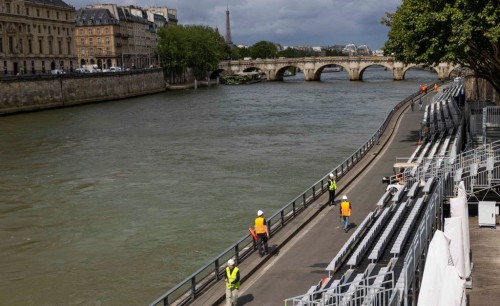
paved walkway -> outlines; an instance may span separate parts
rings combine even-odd
[[[329,274],[324,270],[353,232],[345,233],[341,228],[338,205],[334,207],[325,206],[329,194],[326,193],[270,240],[271,252],[269,256],[261,258],[255,253],[239,265],[242,278],[238,306],[254,306],[283,305],[285,299],[304,294],[312,286]],[[392,165],[397,157],[408,157],[415,151],[423,112],[419,112],[417,105],[412,113],[409,105],[399,110],[380,140],[380,144],[374,147],[338,184],[337,200],[346,193],[352,204],[351,226],[359,225],[367,214],[374,210],[376,203],[387,187],[381,181],[381,177],[392,173]],[[474,260],[473,283],[474,289],[469,292],[470,305],[483,305],[483,301],[500,300],[499,285],[491,285],[483,276],[489,275],[500,285],[500,277],[487,272],[490,266],[488,262],[492,260],[499,265],[497,257],[500,235],[491,234],[497,232],[487,229],[489,236],[484,240],[477,238],[483,234],[471,234],[471,245]],[[220,282],[196,300],[192,305],[224,305],[224,283]],[[478,255],[476,249],[483,244],[490,245],[491,253]],[[424,99],[426,105],[431,97],[430,95]]]

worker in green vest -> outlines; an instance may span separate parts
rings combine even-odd
[[[335,197],[335,192],[337,188],[336,182],[334,177],[333,173],[330,173],[329,176],[328,186],[329,194],[329,199],[327,203],[327,204],[331,206],[336,204],[334,199]]]
[[[237,306],[238,295],[240,284],[240,275],[238,267],[236,267],[233,259],[229,259],[227,263],[225,280],[226,286],[226,306]]]

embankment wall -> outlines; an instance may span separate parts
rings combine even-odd
[[[93,74],[45,76],[21,77],[13,79],[0,81],[0,115],[33,111],[51,108],[56,108],[126,98],[165,91],[166,85],[162,69],[148,70],[117,73],[105,73]]]

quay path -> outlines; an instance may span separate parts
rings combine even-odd
[[[342,230],[339,213],[339,205],[333,206],[324,205],[329,197],[326,193],[269,240],[270,254],[261,259],[257,251],[239,265],[242,281],[238,302],[238,306],[268,306],[283,305],[285,299],[304,294],[312,286],[329,275],[325,269],[355,229],[368,213],[374,210],[376,203],[385,191],[386,185],[382,183],[382,176],[392,174],[392,165],[398,157],[409,157],[416,148],[423,112],[418,111],[417,104],[414,111],[407,105],[398,110],[380,139],[380,143],[372,148],[368,153],[338,184],[336,199],[338,203],[342,195],[347,195],[352,204],[351,229],[347,234]],[[192,304],[197,306],[216,305],[225,305],[225,286],[223,280],[198,297]],[[500,299],[500,292],[499,288],[500,278],[496,278],[496,285],[490,285],[483,274],[473,272],[473,282],[483,285],[481,290],[487,291],[489,300]],[[481,305],[479,299],[482,294],[474,294],[474,289],[467,293],[471,299],[469,305]],[[474,269],[487,269],[487,260],[476,263]],[[481,241],[471,234],[471,249],[477,253],[475,241]],[[424,106],[431,101],[433,94],[428,94],[424,99]],[[499,235],[490,235],[496,244],[500,241]]]

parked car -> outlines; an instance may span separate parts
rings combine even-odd
[[[60,69],[53,69],[52,71],[51,69],[51,74],[57,75],[62,74],[66,74],[66,72],[64,70]]]
[[[121,67],[117,67],[113,66],[109,68],[109,71],[112,72],[120,72],[122,71]]]

